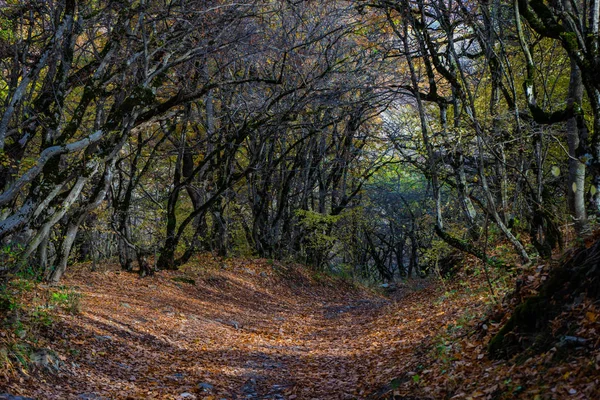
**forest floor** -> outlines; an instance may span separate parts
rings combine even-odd
[[[163,271],[145,279],[109,266],[91,273],[88,266],[73,267],[60,288],[38,285],[23,292],[22,307],[39,312],[20,315],[22,330],[0,330],[0,344],[11,367],[0,372],[0,392],[40,399],[406,399],[471,398],[492,399],[600,398],[598,385],[600,354],[588,351],[557,362],[545,353],[520,363],[488,360],[486,344],[502,322],[489,319],[498,307],[491,299],[483,274],[473,274],[444,283],[434,278],[399,284],[392,293],[385,294],[324,275],[310,273],[300,267],[286,266],[264,260],[235,260],[219,261],[206,257],[176,272]],[[14,341],[19,338],[30,348],[44,349],[28,356],[38,367],[25,372],[10,355],[18,351]],[[583,316],[598,323],[588,309]]]

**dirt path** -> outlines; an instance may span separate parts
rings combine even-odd
[[[35,354],[59,366],[58,371],[45,372],[39,368],[20,374],[0,367],[0,399],[4,392],[36,399],[96,400],[105,399],[252,399],[293,400],[366,399],[370,400],[481,399],[600,399],[600,353],[597,346],[574,348],[566,361],[555,357],[556,349],[536,355],[521,363],[488,359],[487,345],[509,316],[490,300],[487,282],[482,274],[464,274],[447,283],[417,280],[400,288],[394,296],[386,297],[324,277],[269,262],[236,260],[225,263],[208,259],[177,272],[161,272],[153,277],[141,279],[135,275],[112,269],[91,273],[88,268],[72,269],[62,288],[32,287],[30,282],[15,282],[28,287],[20,299],[22,328],[27,329],[22,340],[19,331],[0,328],[0,358],[10,349],[14,361],[20,349],[39,349]],[[589,337],[597,337],[600,321],[595,305],[583,302],[578,310],[569,310]],[[66,304],[52,299],[77,299],[72,290],[82,294],[79,314],[70,314],[77,301]],[[47,328],[47,312],[53,313],[54,324]]]
[[[306,276],[284,276],[269,265],[247,264],[196,274],[192,271],[173,273],[162,272],[156,277],[141,279],[134,275],[110,271],[93,273],[81,271],[70,276],[65,283],[76,287],[83,295],[81,314],[73,316],[66,313],[47,335],[51,340],[47,345],[63,360],[59,374],[35,381],[25,391],[23,383],[18,384],[21,393],[42,399],[154,398],[159,399],[189,398],[224,399],[339,399],[365,398],[368,393],[406,371],[415,347],[427,332],[407,335],[400,323],[398,310],[408,304],[410,299],[394,305],[390,299],[330,281],[310,282]],[[178,282],[172,279],[183,275],[194,278],[195,282]]]

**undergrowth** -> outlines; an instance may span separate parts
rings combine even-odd
[[[51,287],[41,284],[29,276],[14,279],[0,287],[0,370],[4,377],[8,377],[17,373],[26,373],[31,367],[31,358],[37,349],[39,339],[45,331],[49,330],[62,312],[73,315],[80,313],[82,295],[74,288],[64,286],[56,287]]]

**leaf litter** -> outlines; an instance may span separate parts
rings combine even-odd
[[[75,266],[62,284],[81,293],[81,311],[75,315],[57,309],[53,325],[32,341],[36,348],[49,348],[61,360],[58,372],[36,371],[7,374],[0,378],[0,391],[41,399],[340,399],[422,399],[453,398],[478,399],[527,398],[599,398],[598,385],[600,355],[597,342],[585,351],[558,362],[548,353],[521,362],[488,360],[486,344],[507,317],[506,309],[494,320],[494,310],[503,308],[490,302],[482,276],[466,276],[441,285],[435,279],[399,284],[390,296],[328,276],[313,274],[299,266],[289,266],[265,260],[218,260],[206,255],[177,271],[163,271],[145,279],[106,265],[103,271],[91,272],[87,266]],[[580,330],[595,333],[599,323],[595,306],[582,301]],[[3,338],[13,335],[3,331]]]

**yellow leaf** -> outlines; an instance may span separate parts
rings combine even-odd
[[[589,311],[585,313],[586,319],[587,319],[591,322],[596,322],[597,318],[597,314]]]

